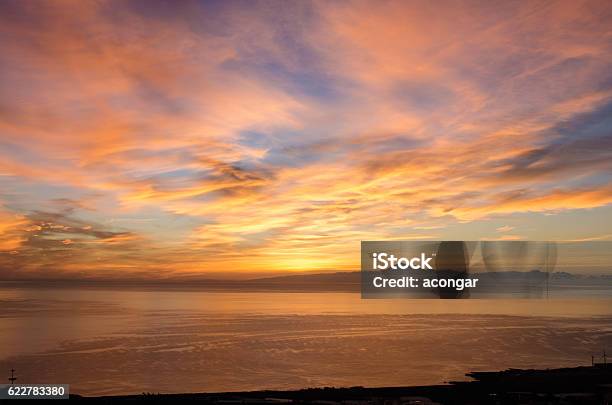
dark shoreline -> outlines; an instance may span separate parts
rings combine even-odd
[[[446,385],[368,388],[362,387],[339,388],[331,387],[306,389],[290,391],[270,391],[168,394],[145,393],[137,395],[90,397],[71,395],[70,399],[80,401],[92,401],[98,403],[111,403],[129,401],[147,401],[170,403],[179,402],[221,404],[280,404],[285,403],[330,405],[337,404],[359,405],[374,404],[526,404],[606,404],[612,402],[612,366],[599,364],[591,367],[580,367],[540,370],[524,370],[512,369],[494,372],[476,372],[466,373],[475,381],[461,382],[452,382]]]

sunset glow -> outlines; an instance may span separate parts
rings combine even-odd
[[[61,1],[3,1],[0,14],[0,278],[125,278],[242,277],[289,272],[358,270],[360,240],[481,239],[612,240],[612,10],[607,2],[444,2],[376,2],[260,2],[247,7],[242,1],[167,2]]]

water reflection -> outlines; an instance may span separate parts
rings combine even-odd
[[[3,309],[0,325],[0,368],[17,367],[24,382],[68,382],[79,392],[93,394],[158,391],[162,392],[275,388],[295,388],[324,385],[377,385],[428,384],[461,378],[465,370],[507,367],[551,367],[588,363],[591,349],[611,344],[611,300],[361,300],[358,293],[246,293],[32,289],[0,290]],[[458,341],[466,343],[460,346],[447,344]]]

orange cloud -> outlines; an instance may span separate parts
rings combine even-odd
[[[25,239],[21,236],[20,231],[26,225],[27,221],[23,216],[5,211],[5,210],[0,207],[0,254],[14,251],[18,251]]]
[[[6,206],[0,213],[0,251],[20,253],[2,256],[0,272],[14,269],[38,276],[49,269],[63,275],[111,277],[165,277],[209,273],[352,269],[358,266],[357,250],[360,239],[417,239],[449,237],[450,227],[475,233],[483,221],[502,234],[511,230],[503,217],[523,213],[552,214],[610,206],[612,82],[606,4],[595,2],[574,2],[487,4],[400,2],[284,3],[277,8],[224,4],[212,10],[206,4],[181,3],[165,9],[153,1],[145,9],[115,3],[86,1],[69,3],[42,2],[34,8],[18,3],[2,5],[0,40],[0,139],[0,195]]]

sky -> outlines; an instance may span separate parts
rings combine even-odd
[[[360,240],[612,240],[612,7],[606,1],[455,2],[397,1],[24,1],[0,1],[0,278],[138,278],[249,277],[281,273],[358,270]]]

